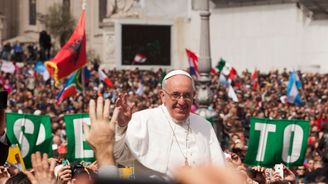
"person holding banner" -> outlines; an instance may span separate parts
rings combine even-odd
[[[156,108],[145,110],[132,114],[133,107],[127,104],[126,94],[121,94],[115,103],[118,114],[117,121],[112,119],[113,122],[117,122],[115,129],[115,143],[113,149],[114,159],[118,164],[134,166],[136,175],[142,175],[158,177],[163,177],[172,176],[173,170],[178,166],[183,166],[196,167],[205,163],[211,163],[223,166],[224,162],[223,153],[214,131],[210,123],[201,117],[190,112],[191,107],[195,93],[194,82],[192,78],[187,72],[180,70],[174,70],[167,74],[162,81],[162,89],[160,93],[160,97],[163,104]],[[90,102],[90,111],[102,111],[102,107],[96,109],[93,101]],[[90,117],[92,122],[92,126],[97,123],[90,113]],[[98,136],[99,133],[88,137]],[[102,105],[102,100],[98,102]],[[110,107],[103,107],[106,109]]]

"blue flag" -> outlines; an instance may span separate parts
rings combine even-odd
[[[45,65],[40,61],[38,61],[35,65],[34,70],[38,73],[43,74],[46,69]]]
[[[301,97],[298,90],[302,88],[301,82],[295,71],[293,71],[290,75],[288,84],[287,89],[287,98],[289,103],[292,103],[298,105],[302,105],[302,102]]]
[[[40,61],[38,61],[35,65],[34,69],[36,72],[37,73],[41,74],[43,77],[44,81],[47,81],[50,77],[50,76],[44,64]]]

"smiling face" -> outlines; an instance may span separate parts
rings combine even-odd
[[[188,118],[192,104],[193,104],[194,91],[192,83],[192,81],[189,77],[182,75],[176,75],[172,77],[171,77],[164,81],[164,85],[163,88],[160,93],[161,98],[162,102],[166,107],[171,117],[177,122],[183,122]]]

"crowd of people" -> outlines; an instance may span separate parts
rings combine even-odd
[[[13,43],[8,42],[6,43],[0,43],[0,58],[4,60],[10,61],[21,62],[25,62],[32,63],[37,60],[46,60],[50,59],[50,56],[52,47],[51,36],[45,31],[41,31],[39,34],[39,45],[38,45],[34,43],[21,43],[17,41]]]
[[[253,90],[252,72],[245,70],[232,82],[239,102],[234,102],[228,95],[228,88],[219,82],[219,74],[211,74],[211,87],[214,92],[214,99],[209,106],[208,110],[216,112],[218,116],[218,121],[214,122],[218,139],[225,154],[229,167],[235,168],[241,173],[248,173],[247,177],[248,183],[256,181],[260,183],[272,183],[282,181],[272,170],[257,167],[249,168],[243,163],[247,150],[247,142],[249,137],[250,121],[251,117],[278,119],[299,119],[310,120],[310,132],[304,165],[291,168],[285,168],[287,181],[299,183],[316,182],[327,182],[327,175],[318,174],[318,170],[327,167],[328,158],[323,155],[326,148],[324,140],[328,131],[328,74],[304,73],[298,70],[298,75],[302,82],[301,96],[304,104],[300,106],[288,103],[281,98],[285,95],[289,76],[289,72],[276,70],[266,73],[258,72],[258,87]],[[14,74],[0,72],[0,89],[5,89],[9,91],[7,111],[34,114],[46,114],[51,117],[53,138],[56,155],[65,155],[67,148],[64,114],[81,113],[88,113],[89,101],[100,96],[111,101],[112,111],[120,93],[126,93],[128,105],[134,105],[133,112],[156,107],[162,104],[161,98],[159,94],[162,88],[160,83],[167,72],[163,69],[141,70],[137,68],[126,70],[119,70],[114,68],[109,70],[103,69],[113,83],[113,87],[109,88],[99,80],[98,71],[102,69],[97,62],[90,63],[87,67],[90,72],[90,77],[85,83],[84,93],[78,94],[65,100],[60,104],[56,106],[57,96],[62,88],[62,84],[56,87],[52,78],[44,81],[43,77],[35,72],[34,67],[37,56],[32,55],[36,51],[25,50],[32,56],[24,57],[23,50],[18,42],[11,52],[5,44],[0,52],[2,59],[20,62],[25,61],[16,65],[16,70]],[[97,169],[94,165],[84,166],[75,162],[74,166],[65,166],[58,173],[59,181],[63,183],[79,177],[83,180],[92,178]],[[21,172],[1,169],[2,178],[9,176],[14,177],[26,177]],[[196,101],[191,109],[195,111],[199,107]],[[188,170],[184,170],[180,173],[196,174]],[[203,173],[210,168],[201,168]],[[177,176],[184,180],[183,176]]]

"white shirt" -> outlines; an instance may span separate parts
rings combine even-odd
[[[211,124],[203,118],[191,112],[189,117],[190,121],[190,129],[186,148],[186,138],[188,122],[186,122],[180,125],[173,122],[165,106],[162,105],[156,108],[140,111],[133,114],[130,122],[127,128],[117,127],[115,138],[116,141],[114,147],[114,156],[117,162],[124,165],[131,165],[131,161],[136,161],[134,165],[137,165],[134,171],[138,172],[138,167],[157,173],[170,175],[174,168],[185,163],[185,156],[187,156],[189,165],[193,167],[210,162],[217,165],[224,165],[223,153]]]

